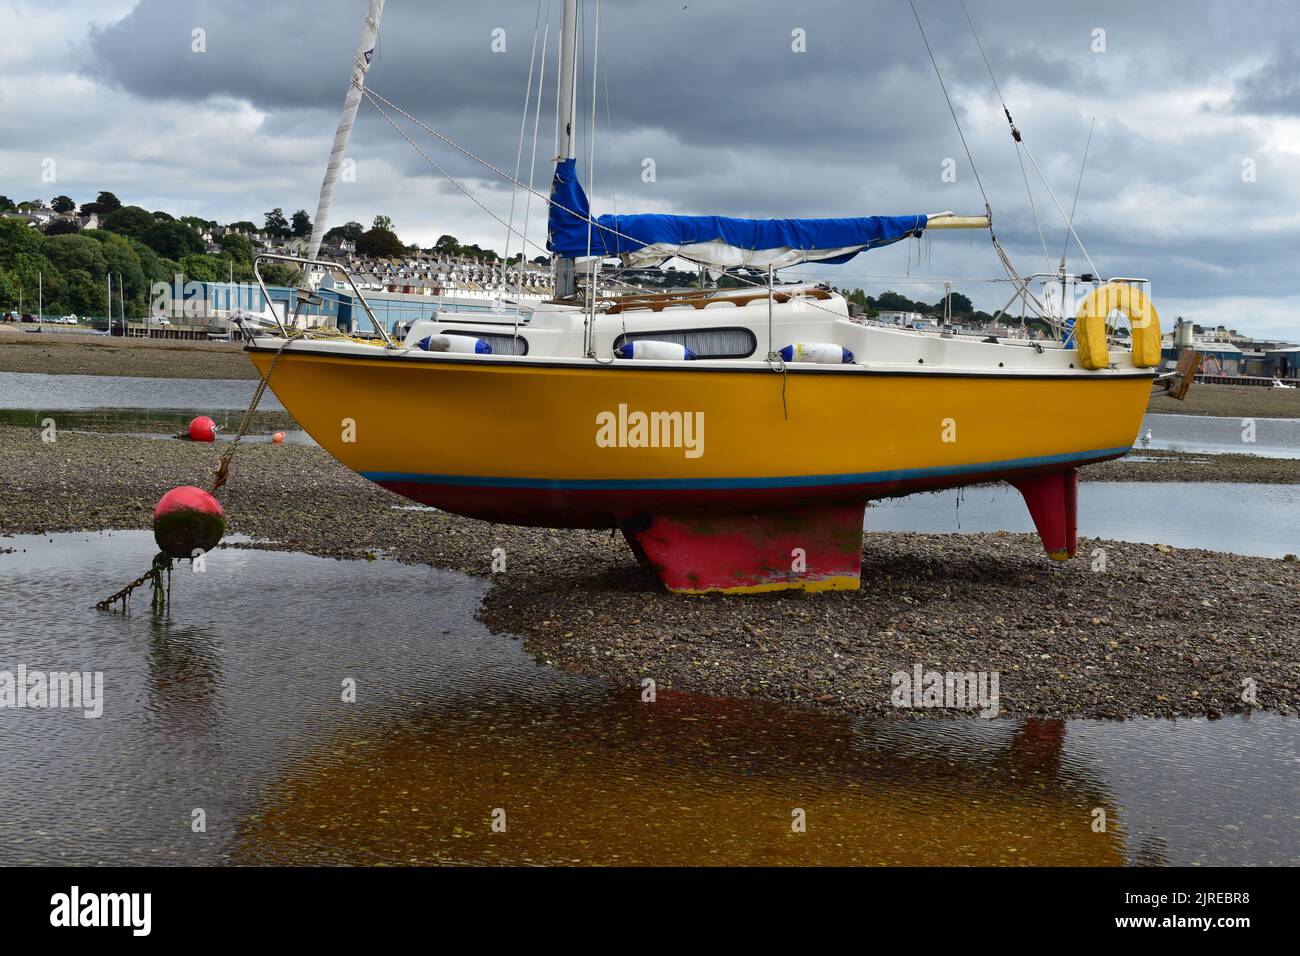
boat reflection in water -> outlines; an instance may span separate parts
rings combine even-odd
[[[169,616],[156,622],[139,601],[127,615],[98,613],[87,598],[121,585],[157,548],[148,532],[9,537],[0,556],[0,604],[9,616],[0,637],[0,671],[19,662],[76,662],[105,673],[103,717],[88,721],[76,712],[24,710],[0,718],[0,775],[22,783],[0,791],[0,864],[447,863],[1101,864],[1144,863],[1294,864],[1300,862],[1300,721],[1267,713],[1221,720],[1047,721],[853,718],[749,700],[727,701],[660,691],[655,699],[547,665],[516,640],[490,633],[474,616],[487,584],[465,576],[387,561],[353,562],[230,548],[209,554],[205,573],[177,573]],[[345,677],[356,682],[356,703],[340,700]],[[196,807],[206,811],[206,832],[190,827]],[[505,810],[505,833],[491,830],[496,808]],[[1107,815],[1106,833],[1091,829],[1098,807]],[[794,810],[806,813],[806,832],[793,832]]]
[[[430,707],[309,756],[269,791],[265,804],[242,828],[234,854],[235,863],[555,863],[673,865],[723,864],[1119,865],[1124,862],[1122,836],[1104,786],[1082,774],[1061,772],[1065,722],[1033,720],[972,728],[969,721],[894,722],[829,717],[757,704],[661,693],[652,705],[629,693],[613,692],[564,703],[562,713],[540,711],[530,699],[510,708],[458,713]],[[1110,818],[1106,832],[1092,832],[1093,807],[1103,807]],[[506,832],[493,832],[493,814],[503,811]],[[795,830],[799,810],[805,814],[806,832]]]

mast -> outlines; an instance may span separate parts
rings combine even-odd
[[[560,47],[559,96],[557,103],[558,146],[556,160],[557,164],[567,159],[575,158],[576,108],[577,0],[564,0],[562,19],[562,37]],[[575,262],[573,258],[561,257],[556,260],[556,270],[554,294],[557,299],[571,298],[575,293]]]
[[[355,57],[351,76],[329,161],[321,189],[318,206],[306,259],[316,259],[327,225],[335,186],[363,93],[364,81],[372,60],[385,0],[367,0],[367,8]]]

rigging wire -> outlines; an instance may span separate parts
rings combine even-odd
[[[1070,214],[1070,223],[1072,224],[1077,209],[1077,205],[1093,132],[1095,127],[1095,115],[1092,119],[1081,162],[1080,170]],[[1070,232],[1067,231],[1063,248],[1060,268],[1063,273],[1070,239]]]
[[[920,18],[914,0],[908,0],[920,31],[922,39],[939,82],[953,120],[985,204],[986,210],[991,218],[991,207],[980,176],[951,99],[949,95]]]
[[[522,110],[515,170],[515,179],[520,178],[523,151],[526,131],[527,115],[532,96],[533,83],[543,0],[538,0],[535,21],[525,98]],[[518,188],[512,185],[510,212],[505,241],[504,260],[508,267],[511,241],[514,232],[513,225],[515,216]],[[539,81],[538,98],[540,104],[541,86]]]
[[[1061,217],[1067,226],[1068,233],[1073,235],[1095,276],[1100,275],[1078,234],[1074,229],[1071,217],[1066,216],[1050,185],[1013,120],[996,79],[989,60],[985,53],[964,0],[960,0],[966,19],[994,86],[1008,122],[1013,139],[1017,145],[1018,150],[1023,149],[1024,154],[1028,156],[1038,176]]]
[[[523,233],[524,244],[526,244],[529,230],[530,215],[539,135],[540,111],[546,66],[546,53],[548,46],[549,35],[550,5],[548,1],[547,8],[547,15],[543,33],[542,56],[539,77],[539,91],[535,106],[532,151],[530,161],[528,186],[526,191]],[[524,269],[528,266],[526,253],[521,247],[521,260],[518,272],[517,298],[522,298],[524,282]]]
[[[415,143],[402,127],[398,125],[386,111],[372,100],[369,91],[364,91],[367,99],[402,137],[415,150],[467,198],[501,225],[508,229],[512,229],[509,223],[479,200],[462,184]],[[543,252],[549,252],[542,246],[529,240],[525,240]]]
[[[1020,277],[1009,257],[993,232],[991,207],[979,173],[947,89],[914,1],[908,0],[920,33],[958,133],[985,203],[986,213],[990,221],[989,229],[991,242],[1002,266],[1009,276],[1018,284],[1021,296],[1027,301],[1032,301],[1043,317],[1048,317],[1042,305],[1030,290],[1025,280]]]

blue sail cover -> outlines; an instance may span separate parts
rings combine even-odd
[[[598,216],[588,228],[589,201],[577,176],[575,159],[569,157],[556,165],[549,216],[548,249],[564,257],[621,257],[635,264],[659,263],[678,253],[720,268],[736,266],[764,267],[793,265],[803,261],[846,262],[863,250],[889,244],[924,231],[927,221],[926,214],[848,218],[756,220],[716,216],[687,216],[652,214]]]

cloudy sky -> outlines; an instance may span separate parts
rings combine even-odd
[[[1300,316],[1293,298],[1300,229],[1300,4],[1100,0],[1049,5],[1031,0],[966,0],[1004,96],[1056,198],[1069,212],[1091,121],[1096,122],[1074,224],[1102,275],[1147,276],[1166,322],[1179,315],[1264,336],[1300,338]],[[593,204],[596,211],[710,213],[743,216],[826,216],[982,210],[982,199],[906,0],[670,0],[603,0],[596,79],[598,116]],[[365,5],[358,0],[0,0],[0,192],[17,200],[67,193],[81,203],[106,188],[128,203],[224,221],[261,218],[273,206],[313,212]],[[536,179],[545,188],[554,146],[554,83],[560,0],[388,0],[371,88],[488,161],[513,171],[536,21],[551,25]],[[996,231],[1022,273],[1056,267],[1066,235],[1064,222],[1031,166],[1028,170],[1048,250],[1044,252],[999,101],[957,0],[916,0],[993,208]],[[375,111],[365,104],[349,150],[357,177],[336,192],[334,222],[390,215],[401,238],[430,245],[442,232],[503,250],[506,230],[457,191]],[[816,274],[875,294],[890,288],[934,302],[946,278],[986,309],[1001,305],[1005,286],[972,280],[1002,275],[985,233],[947,233],[927,244],[901,243]],[[503,219],[513,200],[509,184],[415,128],[411,138]],[[586,0],[581,115],[590,116],[595,0]],[[532,236],[542,243],[541,214],[533,207]],[[1071,270],[1088,271],[1072,242]],[[642,181],[647,158],[654,161],[654,182]]]

